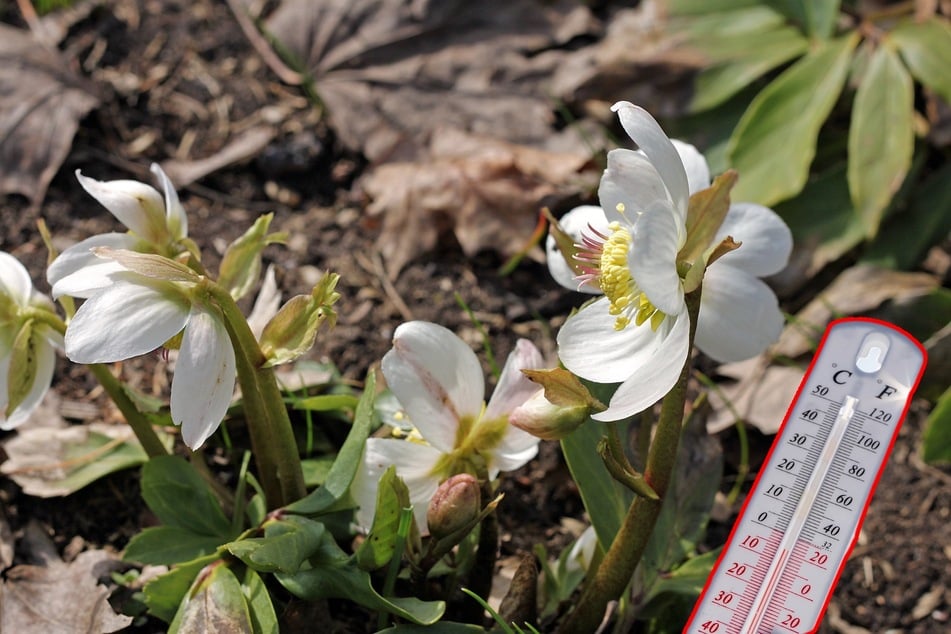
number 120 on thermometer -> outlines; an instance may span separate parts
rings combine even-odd
[[[872,495],[926,364],[925,349],[907,333],[885,322],[861,318],[847,318],[831,322],[805,376],[722,553],[684,631],[693,634],[803,634],[817,630],[837,580],[854,545]]]

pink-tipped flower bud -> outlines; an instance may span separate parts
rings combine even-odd
[[[509,422],[520,429],[539,438],[546,440],[560,440],[572,432],[587,419],[590,409],[588,405],[584,404],[561,406],[552,403],[545,396],[545,390],[541,389],[523,404],[514,410],[509,416]]]
[[[430,534],[437,539],[445,537],[475,522],[481,510],[481,496],[479,483],[476,478],[469,474],[457,474],[447,479],[439,486],[430,502],[427,512],[427,522]]]

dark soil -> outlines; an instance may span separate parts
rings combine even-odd
[[[454,330],[480,351],[483,339],[459,301],[465,303],[486,328],[497,359],[503,360],[519,336],[529,338],[553,359],[552,335],[578,300],[551,281],[544,265],[526,259],[509,277],[498,275],[502,261],[493,252],[466,259],[450,237],[435,252],[423,255],[391,282],[373,245],[380,228],[349,188],[363,167],[361,158],[343,153],[309,101],[295,89],[282,85],[261,63],[236,24],[226,4],[204,0],[192,2],[112,0],[75,25],[62,45],[78,71],[89,76],[104,91],[103,105],[83,121],[71,153],[54,180],[42,208],[33,211],[25,200],[10,196],[4,203],[0,248],[14,254],[30,268],[38,289],[48,289],[43,275],[46,253],[34,224],[42,216],[60,245],[117,228],[113,218],[84,193],[73,175],[76,169],[98,179],[134,178],[148,181],[149,162],[212,155],[266,108],[280,106],[290,112],[277,139],[256,159],[216,172],[179,192],[190,220],[190,235],[205,249],[208,268],[215,271],[221,248],[242,233],[261,212],[274,211],[273,228],[291,233],[287,247],[269,247],[265,258],[278,266],[285,296],[308,291],[321,270],[340,273],[339,323],[333,333],[320,335],[311,357],[334,363],[346,378],[359,382],[388,349],[395,326],[409,319],[432,320]],[[837,589],[824,631],[853,632],[945,632],[951,625],[951,492],[949,472],[924,467],[916,458],[924,412],[914,410],[901,434],[856,549]],[[152,520],[138,497],[136,475],[120,472],[64,499],[42,500],[23,495],[12,481],[0,479],[0,502],[15,534],[32,518],[42,522],[61,551],[100,547],[122,548],[132,534]],[[559,526],[563,517],[582,517],[581,501],[555,444],[543,442],[539,457],[504,481],[502,555],[530,550],[536,542],[557,553],[571,538]],[[64,398],[89,401],[94,384],[62,360],[55,385]],[[711,525],[711,535],[726,535],[730,525]],[[10,7],[2,19],[22,24]],[[922,605],[932,592],[934,604]],[[770,439],[759,439],[763,452]]]

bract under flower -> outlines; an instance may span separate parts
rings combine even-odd
[[[388,384],[417,430],[423,442],[373,437],[367,441],[362,466],[350,490],[358,504],[357,523],[364,528],[372,525],[377,481],[388,466],[393,465],[409,489],[417,524],[423,533],[427,532],[425,517],[429,501],[441,482],[458,473],[484,474],[492,480],[501,472],[521,467],[537,453],[538,439],[510,425],[507,415],[538,389],[519,370],[541,367],[541,353],[529,342],[521,339],[507,360],[495,391],[488,405],[484,403],[484,379],[480,363],[471,348],[448,329],[429,322],[416,321],[403,324],[396,329],[392,349],[383,357],[382,368]]]
[[[605,294],[569,319],[558,335],[559,354],[566,367],[579,376],[600,383],[621,383],[606,411],[592,416],[599,420],[617,420],[641,411],[663,397],[675,383],[687,357],[689,332],[678,253],[685,243],[688,195],[711,184],[709,170],[701,154],[688,144],[668,139],[649,113],[624,101],[614,105],[624,127],[641,151],[615,150],[610,153],[599,191],[602,208],[588,206],[574,209],[561,220],[564,230],[577,236],[585,263],[594,263],[587,290],[597,287]],[[733,203],[711,246],[730,236],[743,245],[714,261],[706,271],[696,335],[697,347],[719,361],[741,360],[756,355],[777,338],[783,322],[774,293],[758,277],[778,272],[786,265],[792,244],[790,230],[774,212],[757,204]],[[549,248],[549,267],[557,282],[574,289],[578,278],[565,275],[572,269]]]

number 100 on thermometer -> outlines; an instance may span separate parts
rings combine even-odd
[[[838,578],[853,547],[873,493],[926,363],[924,347],[905,332],[882,321],[849,317],[831,323],[802,382],[723,551],[683,632],[694,634],[802,634],[816,631]]]

